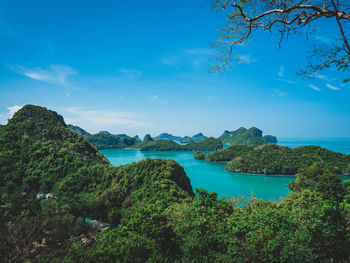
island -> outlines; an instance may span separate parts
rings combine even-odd
[[[83,129],[77,126],[71,125],[70,124],[66,126],[68,128],[74,132],[75,132],[83,136],[93,145],[98,149],[110,149],[117,148],[115,149],[127,148],[139,142],[140,142],[139,136],[131,137],[125,134],[121,134],[115,135],[107,131],[100,131],[99,133],[95,134],[91,134],[86,131]]]
[[[234,131],[231,131],[225,130],[221,136],[219,137],[224,144],[235,145],[235,144],[254,145],[262,145],[266,144],[277,143],[277,139],[275,136],[269,135],[262,136],[263,132],[259,129],[255,127],[252,127],[248,129],[242,127]]]
[[[203,140],[199,142],[193,142],[186,144],[179,144],[173,141],[169,140],[154,140],[148,133],[142,142],[135,144],[129,148],[136,148],[142,151],[214,151],[219,150],[223,148],[223,146],[220,139],[216,139],[212,137]]]
[[[194,154],[194,158],[212,162],[215,161],[222,161],[227,162],[226,169],[227,170],[232,172],[271,175],[293,175],[297,174],[298,170],[309,166],[316,162],[320,163],[327,169],[337,174],[350,175],[350,155],[334,152],[328,149],[317,146],[303,146],[295,148],[290,148],[282,146],[270,144],[259,146],[235,145],[215,152],[209,153],[203,156],[198,153]]]

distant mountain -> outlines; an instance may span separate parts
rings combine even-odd
[[[130,137],[126,134],[117,134],[115,135],[121,138],[125,138]]]
[[[121,134],[121,136],[111,134],[110,132],[106,131],[101,131],[98,133],[93,135],[87,132],[81,128],[77,126],[69,125],[67,125],[67,129],[68,128],[74,132],[79,134],[83,136],[93,145],[98,149],[125,148],[127,148],[139,142],[139,138],[134,137],[134,138],[130,137],[125,134]]]
[[[143,143],[151,142],[149,141],[154,141],[154,140],[151,136],[150,134],[147,134],[144,136]]]
[[[171,134],[167,133],[161,133],[161,134],[155,137],[154,136],[154,140],[164,140],[179,141],[183,138],[179,136],[175,136]]]
[[[132,148],[137,148],[141,150],[142,151],[209,151],[222,149],[223,146],[220,139],[216,139],[212,137],[206,139],[200,142],[192,142],[185,145],[182,145],[170,140],[160,140],[154,141],[146,139],[146,134],[144,141],[134,145]]]
[[[242,127],[234,131],[229,131],[225,130],[223,134],[219,137],[223,143],[233,145],[237,144],[252,145],[262,145],[272,143],[277,143],[277,138],[274,136],[270,135],[262,136],[263,132],[259,129],[255,127],[252,127],[248,129]]]
[[[209,138],[207,137],[200,132],[200,133],[197,134],[191,137],[191,139],[195,142],[199,142],[203,140]]]
[[[179,136],[175,136],[171,134],[167,133],[162,133],[154,138],[154,140],[168,140],[176,142],[183,143],[199,142],[209,137],[204,136],[201,132],[191,137],[189,136],[185,136],[183,137]]]

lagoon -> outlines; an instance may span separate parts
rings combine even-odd
[[[187,175],[190,179],[193,189],[199,188],[203,188],[209,191],[213,191],[218,193],[219,197],[236,197],[241,196],[250,197],[253,195],[258,198],[266,200],[275,201],[281,200],[290,192],[287,185],[295,177],[281,176],[268,176],[234,173],[224,170],[225,164],[221,163],[206,162],[201,160],[197,160],[193,158],[193,152],[189,151],[158,151],[146,152],[135,149],[110,149],[99,151],[109,159],[112,164],[118,166],[139,161],[148,158],[153,158],[174,159],[182,165]]]

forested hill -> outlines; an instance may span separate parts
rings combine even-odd
[[[256,147],[252,146],[236,145],[228,147],[222,150],[203,155],[196,153],[195,158],[202,159],[209,161],[227,161],[226,169],[230,171],[237,172],[260,174],[279,175],[295,175],[298,171],[298,169],[307,167],[318,161],[326,168],[337,174],[350,174],[350,155],[341,154],[318,146],[303,146],[295,148],[291,148],[270,144]]]
[[[137,136],[133,137],[130,137],[124,134],[116,135],[114,135],[106,131],[102,131],[96,134],[91,134],[86,131],[80,127],[71,125],[67,125],[68,128],[74,132],[84,136],[88,141],[98,149],[124,148],[127,148],[139,142],[139,138]]]
[[[277,139],[275,136],[269,135],[262,136],[263,132],[259,129],[255,127],[252,127],[248,129],[242,127],[234,131],[229,131],[225,130],[223,134],[219,137],[222,141],[223,143],[233,145],[237,144],[248,145],[260,145],[273,143],[277,143]]]
[[[67,128],[62,116],[45,108],[32,105],[26,105],[16,113],[7,125],[0,127],[0,232],[0,253],[4,261],[22,262],[26,259],[40,255],[52,255],[59,254],[71,246],[72,238],[87,234],[92,228],[83,221],[87,217],[115,226],[130,216],[131,212],[157,200],[164,200],[170,204],[176,202],[182,202],[194,195],[188,178],[179,164],[172,160],[156,160],[148,159],[141,162],[116,168],[82,136],[73,132]]]

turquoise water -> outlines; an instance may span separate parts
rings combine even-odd
[[[193,152],[178,151],[176,152],[144,152],[134,149],[110,149],[108,150],[101,150],[101,153],[105,155],[113,165],[118,166],[142,160],[149,157],[153,158],[174,159],[182,165],[187,175],[190,179],[193,189],[201,187],[209,191],[213,191],[218,193],[220,197],[236,197],[241,196],[250,197],[253,193],[255,197],[266,200],[277,201],[286,196],[289,192],[287,185],[289,181],[293,180],[293,177],[278,177],[242,174],[224,171],[225,164],[221,163],[214,163],[193,159]]]
[[[289,192],[287,185],[294,177],[251,175],[228,172],[224,170],[225,163],[212,163],[194,159],[193,152],[144,152],[134,149],[109,149],[111,150],[100,150],[110,161],[114,165],[118,166],[138,161],[147,158],[155,158],[174,159],[184,167],[186,173],[190,179],[193,189],[201,187],[207,190],[217,192],[222,197],[230,196],[233,197],[243,196],[250,197],[253,193],[255,197],[267,200],[277,201],[286,196]],[[331,138],[327,139],[281,139],[278,144],[292,148],[304,145],[316,145],[330,149],[341,153],[350,154],[350,138],[342,138],[334,139]]]

